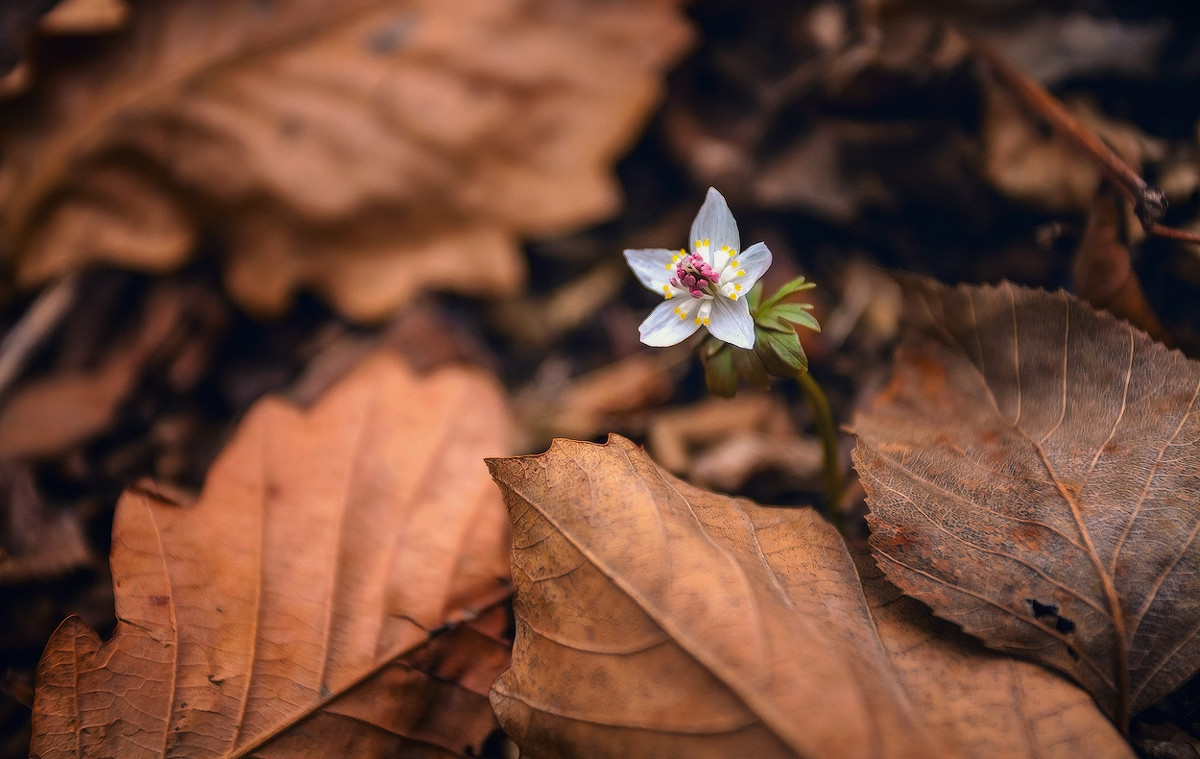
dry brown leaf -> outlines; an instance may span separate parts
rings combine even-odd
[[[745,392],[732,399],[712,398],[683,407],[658,413],[650,423],[647,435],[647,448],[662,467],[699,485],[723,491],[737,491],[756,473],[774,470],[784,472],[792,481],[808,479],[819,472],[821,457],[820,443],[798,434],[787,405],[778,398],[765,393]]]
[[[352,0],[335,4],[308,0],[182,2],[138,4],[126,31],[113,40],[102,60],[54,72],[43,93],[44,108],[7,126],[0,186],[3,229],[22,280],[36,283],[95,260],[151,270],[170,269],[189,256],[200,224],[215,223],[230,246],[226,280],[246,305],[277,311],[297,285],[315,288],[351,317],[377,318],[421,288],[436,287],[476,294],[514,289],[522,276],[518,237],[557,231],[611,214],[619,203],[610,163],[635,134],[661,89],[660,72],[680,53],[690,34],[674,0],[623,0],[600,4],[579,0],[422,0]]]
[[[677,379],[672,369],[688,351],[670,350],[652,353],[640,352],[576,377],[566,376],[570,369],[569,363],[548,361],[549,371],[544,367],[539,371],[542,375],[519,393],[515,403],[528,441],[541,441],[534,445],[542,445],[554,437],[566,435],[581,438],[591,438],[613,428],[626,428],[672,394]]]
[[[1096,308],[1106,310],[1138,327],[1160,342],[1169,343],[1167,334],[1149,302],[1134,270],[1129,247],[1123,239],[1120,230],[1121,206],[1116,190],[1104,183],[1099,190],[1088,215],[1087,225],[1079,241],[1072,264],[1076,295]]]
[[[907,597],[884,577],[869,555],[856,555],[865,595],[877,629],[898,679],[904,684],[913,705],[934,732],[953,735],[964,755],[974,757],[1130,757],[1134,755],[1086,693],[1036,664],[982,648],[978,642],[950,623],[934,618],[927,607]]]
[[[121,26],[129,11],[124,0],[6,0],[0,8],[0,99],[12,97],[25,91],[34,77],[34,65],[29,56],[33,36],[102,34],[113,31]]]
[[[628,280],[628,269],[614,258],[606,255],[609,251],[596,251],[597,265],[543,297],[528,296],[499,301],[490,316],[498,322],[501,329],[536,349],[544,351],[566,333],[594,320],[605,304],[614,299]]]
[[[673,354],[651,356],[641,353],[627,357],[577,378],[559,399],[560,409],[553,422],[555,429],[570,431],[580,437],[592,437],[616,416],[626,415],[660,402],[669,397],[674,390],[675,380],[669,371]]]
[[[710,446],[720,441],[732,430],[766,430],[781,438],[795,432],[785,403],[768,393],[749,391],[732,398],[711,398],[676,409],[666,410],[656,414],[649,427],[646,446],[657,462],[669,471],[678,474],[686,474],[694,457],[694,449],[699,446]]]
[[[184,302],[176,288],[164,287],[154,292],[140,313],[135,334],[125,339],[102,357],[99,366],[88,368],[71,367],[31,381],[21,386],[0,407],[0,458],[34,458],[60,454],[95,437],[110,428],[119,413],[122,404],[134,390],[147,362],[170,338],[184,312]]]
[[[0,411],[0,456],[26,459],[60,454],[108,429],[115,419],[121,403],[130,394],[141,366],[130,354],[122,353],[114,356],[112,361],[94,370],[67,373],[38,380],[22,387]]]
[[[0,587],[43,581],[92,564],[94,557],[86,542],[78,513],[49,509],[39,496],[30,467],[9,462],[0,462]]]
[[[1200,471],[1198,465],[1200,366],[1155,343],[1143,333],[1060,292],[1053,294],[1011,286],[948,288],[924,279],[907,283],[910,333],[898,353],[893,382],[855,422],[857,468],[870,500],[873,545],[881,567],[898,586],[993,647],[1034,658],[1067,673],[1086,687],[1119,726],[1195,674],[1200,653],[1200,609],[1195,568],[1200,560]]]
[[[1015,66],[1043,85],[1056,86],[1103,72],[1133,81],[1145,81],[1158,75],[1155,62],[1162,56],[1171,34],[1170,22],[1164,17],[1147,18],[1136,21],[1096,15],[1080,10],[1057,12],[1047,9],[1035,9],[1034,13],[1016,15],[1002,24],[987,23],[983,12],[972,20],[969,9],[962,21],[1003,51]]]
[[[588,756],[1023,757],[1038,755],[1129,757],[1133,754],[1084,691],[1038,666],[991,653],[961,634],[943,638],[917,604],[898,603],[877,577],[869,578],[866,598],[856,568],[836,531],[810,509],[773,509],[699,490],[665,473],[631,442],[613,435],[606,446],[559,440],[543,455],[489,461],[513,519],[517,627],[512,666],[493,686],[492,701],[503,727],[528,756]]]
[[[1009,196],[1054,213],[1084,213],[1092,206],[1101,178],[1100,169],[1057,134],[1048,132],[996,84],[985,88],[986,102],[984,130],[985,171],[988,179],[999,190]],[[1086,102],[1077,100],[1066,104],[1072,113],[1101,137],[1132,167],[1138,170],[1147,159],[1152,159],[1162,152],[1162,146],[1129,124],[1107,118]]]
[[[157,501],[144,490],[126,492],[117,509],[112,558],[118,625],[114,638],[104,644],[80,621],[70,618],[51,639],[39,667],[32,753],[37,756],[364,756],[457,753],[480,743],[491,727],[485,685],[503,663],[494,646],[467,641],[480,654],[448,674],[412,675],[412,662],[392,662],[401,654],[415,655],[447,623],[461,620],[505,595],[509,538],[502,509],[479,457],[504,448],[507,423],[502,397],[494,383],[478,373],[454,368],[416,379],[395,357],[377,355],[337,385],[308,413],[273,398],[257,403],[214,466],[197,505],[181,509]],[[409,697],[442,693],[436,700]]]
[[[108,32],[119,28],[129,16],[129,8],[123,0],[59,0],[59,2],[42,17],[40,23],[41,31],[56,34],[75,34]]]

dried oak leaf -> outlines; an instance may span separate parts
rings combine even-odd
[[[107,643],[75,617],[64,622],[49,643],[39,665],[32,754],[39,757],[391,756],[401,751],[442,756],[477,748],[493,725],[485,689],[507,659],[505,645],[494,639],[504,620],[488,615],[477,630],[446,635],[444,625],[469,618],[507,595],[508,530],[504,513],[479,456],[503,449],[508,418],[495,383],[475,372],[452,368],[418,379],[393,357],[378,354],[338,384],[308,412],[272,398],[256,404],[214,466],[196,506],[182,509],[156,500],[145,490],[127,492],[117,508],[112,557],[118,627]]]
[[[680,53],[690,34],[675,0],[494,0],[350,0],[346,2],[233,0],[216,6],[204,0],[138,4],[125,31],[97,59],[54,71],[39,93],[39,108],[14,117],[3,131],[4,164],[0,169],[0,218],[10,255],[23,282],[39,282],[95,260],[151,270],[170,269],[190,255],[199,228],[214,228],[228,244],[227,282],[242,303],[267,311],[282,309],[294,287],[311,286],[351,317],[377,318],[421,288],[436,287],[477,294],[514,289],[523,276],[518,237],[557,231],[611,214],[619,201],[610,163],[635,134],[661,89],[660,73]]]
[[[1083,685],[1119,726],[1195,674],[1200,656],[1200,591],[1195,568],[1200,560],[1200,465],[1199,365],[1151,341],[1145,334],[1060,292],[1053,294],[1011,286],[949,288],[927,280],[907,281],[908,335],[897,353],[893,382],[856,420],[856,464],[870,504],[871,542],[880,566],[897,586],[993,647],[1032,658],[1063,671]]]
[[[942,630],[920,605],[903,600],[875,571],[864,583],[836,531],[810,509],[772,509],[692,487],[661,470],[633,443],[613,435],[606,446],[559,440],[544,455],[490,460],[513,521],[516,631],[512,667],[493,684],[492,703],[506,731],[528,756],[785,757],[1026,757],[1041,754],[1130,757],[1131,751],[1084,691],[1037,665],[988,651],[960,632]]]

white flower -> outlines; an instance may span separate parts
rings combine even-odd
[[[663,347],[677,344],[704,325],[716,339],[750,350],[754,344],[754,325],[745,296],[771,264],[772,255],[764,243],[756,243],[742,252],[736,223],[722,195],[715,188],[709,188],[706,199],[691,227],[691,250],[631,249],[623,251],[628,263],[644,287],[665,296],[665,302],[656,307],[639,328],[641,341],[649,346]]]

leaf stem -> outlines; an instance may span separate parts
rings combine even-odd
[[[830,518],[839,529],[844,532],[840,507],[844,486],[841,472],[837,431],[827,399],[822,389],[808,371],[797,371],[793,375],[803,392],[813,415],[815,426],[823,446],[823,462],[822,475],[829,503]]]

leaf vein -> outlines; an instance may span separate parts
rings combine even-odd
[[[914,501],[908,499],[898,490],[884,483],[879,484],[891,491],[901,498],[907,500],[912,508],[926,518],[930,524],[953,540],[983,553],[990,554],[1008,559],[1025,567],[1055,587],[1069,595],[1078,599],[1103,615],[1107,613],[1103,607],[1090,598],[1077,592],[1018,556],[996,549],[989,548],[973,542],[958,534],[946,527],[939,521],[935,519]]]

